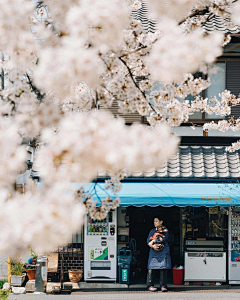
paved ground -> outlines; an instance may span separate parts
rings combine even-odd
[[[95,299],[100,300],[136,300],[134,299],[141,300],[156,300],[154,299],[162,300],[160,299],[169,300],[203,300],[201,299],[208,300],[224,300],[239,299],[240,293],[238,292],[222,292],[224,291],[219,292],[215,291],[208,292],[201,293],[183,292],[156,293],[152,293],[140,292],[142,293],[132,292],[124,293],[120,292],[116,293],[108,292],[98,293],[82,292],[77,294],[75,293],[71,295],[35,295],[31,294],[21,295],[10,295],[9,299],[14,300],[48,300],[91,300]]]

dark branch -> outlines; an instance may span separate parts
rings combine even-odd
[[[132,80],[135,86],[140,92],[144,98],[148,103],[148,104],[154,112],[158,115],[159,115],[154,108],[152,104],[148,101],[147,100],[146,94],[141,90],[139,86],[135,80],[130,68],[129,67],[126,62],[126,61],[123,60],[122,57],[119,57],[119,59],[126,67],[129,73],[130,77]]]
[[[196,10],[193,12],[188,16],[184,19],[178,23],[180,25],[185,22],[188,18],[191,18],[199,15],[203,15],[209,12],[209,10],[210,9],[206,8],[201,10]]]
[[[45,92],[43,95],[38,88],[33,84],[31,79],[29,75],[27,74],[26,74],[28,81],[27,83],[30,85],[31,89],[31,91],[35,93],[37,97],[38,100],[40,100],[40,103],[45,96]]]

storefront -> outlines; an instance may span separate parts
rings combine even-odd
[[[119,196],[121,200],[120,206],[106,222],[92,223],[86,218],[84,235],[74,236],[73,244],[61,249],[59,258],[63,260],[63,267],[67,269],[77,266],[84,269],[85,277],[88,271],[92,277],[91,281],[116,281],[118,276],[117,269],[117,252],[123,247],[129,246],[133,251],[133,260],[131,266],[131,282],[141,283],[146,282],[147,264],[149,248],[145,242],[149,232],[153,227],[153,218],[157,217],[163,220],[170,233],[169,242],[171,251],[172,265],[185,265],[185,240],[222,240],[224,251],[226,255],[225,270],[225,279],[235,285],[240,283],[240,188],[238,183],[229,183],[163,182],[144,182],[123,182]],[[98,195],[97,201],[105,196],[104,183],[97,183],[95,190]],[[98,257],[107,252],[100,253],[106,248],[108,252],[101,261]],[[208,257],[217,256],[216,249]],[[171,273],[169,271],[169,282],[172,282]],[[204,253],[203,262],[207,257]],[[78,189],[78,184],[73,185]],[[201,254],[193,254],[197,257]],[[101,272],[91,272],[92,270]],[[93,276],[99,273],[97,277]]]
[[[204,240],[219,239],[223,239],[225,247],[227,250],[228,240],[228,217],[226,213],[228,209],[222,209],[219,207],[208,208],[210,207],[192,207],[190,206],[182,208],[174,206],[175,207],[161,207],[163,206],[151,207],[147,206],[141,207],[135,207],[131,206],[126,209],[127,216],[129,216],[130,242],[132,238],[136,241],[137,259],[136,267],[133,271],[134,279],[135,282],[141,282],[146,279],[147,267],[147,263],[149,248],[146,243],[146,238],[149,232],[153,227],[153,221],[154,217],[158,217],[164,220],[164,223],[169,230],[169,242],[173,267],[174,265],[184,265],[184,255],[185,251],[184,242],[185,239],[199,239]],[[171,272],[169,272],[169,282],[171,282]],[[125,210],[119,207],[120,212]]]
[[[118,209],[116,223],[117,244],[115,254],[121,247],[130,246],[134,253],[134,259],[131,270],[132,276],[132,282],[145,282],[146,277],[148,253],[149,249],[146,243],[146,239],[149,232],[153,227],[153,221],[154,217],[158,217],[164,220],[164,224],[168,227],[170,234],[169,241],[173,265],[184,265],[184,239],[209,240],[222,240],[226,254],[229,259],[228,266],[234,266],[239,272],[238,259],[238,233],[238,225],[235,225],[234,238],[236,241],[231,239],[231,231],[232,225],[229,216],[229,207],[237,208],[240,204],[240,197],[239,188],[237,183],[173,183],[145,182],[131,182],[123,183],[123,187],[120,193],[121,205]],[[129,237],[123,239],[119,233],[122,229],[129,233]],[[102,197],[103,190],[101,186],[97,191],[99,196]],[[226,277],[227,279],[231,271],[227,271],[227,260],[226,262]],[[171,272],[169,272],[169,282],[171,282]],[[231,254],[233,249],[235,254]],[[216,254],[212,253],[211,257]],[[85,247],[89,247],[86,243]]]

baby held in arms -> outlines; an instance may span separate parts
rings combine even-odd
[[[165,237],[163,233],[168,231],[166,227],[164,226],[160,226],[162,227],[156,228],[156,231],[153,236],[150,237],[150,241],[152,242],[148,243],[152,245],[156,244],[158,247],[157,251],[161,251],[164,247],[164,245],[163,244],[159,244],[158,241],[162,242],[164,237]]]

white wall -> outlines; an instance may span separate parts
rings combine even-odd
[[[203,136],[203,128],[201,127],[195,127],[195,129],[192,129],[192,127],[184,126],[180,126],[182,127],[175,127],[173,128],[173,132],[178,136]],[[212,136],[212,137],[216,136],[223,137],[240,137],[240,131],[237,131],[235,132],[231,130],[225,131],[227,132],[222,132],[218,130],[209,130],[208,132],[208,136]]]
[[[236,131],[236,132],[231,130],[225,131],[227,132],[222,132],[218,130],[209,130],[208,132],[208,136],[214,136],[229,137],[240,137],[240,131]]]
[[[0,258],[0,280],[2,280],[7,279],[8,275],[8,266],[7,261],[8,257],[6,256],[1,255]]]
[[[203,131],[202,127],[195,127],[195,129],[190,128],[192,127],[187,127],[181,126],[183,127],[175,127],[173,128],[173,132],[178,136],[203,136]]]

